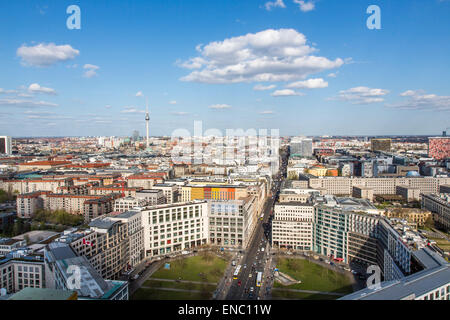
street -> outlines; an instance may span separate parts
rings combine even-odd
[[[260,299],[265,297],[264,286],[260,287],[256,286],[257,272],[263,272],[261,284],[265,283],[268,276],[272,276],[271,269],[265,267],[270,258],[271,238],[271,219],[270,214],[277,199],[283,177],[285,176],[286,162],[286,155],[283,155],[283,160],[281,164],[280,173],[274,181],[274,185],[272,189],[272,197],[267,198],[263,211],[263,219],[258,221],[253,237],[240,262],[238,261],[235,263],[241,265],[241,270],[237,279],[231,278],[231,282],[229,290],[225,300],[251,300]]]

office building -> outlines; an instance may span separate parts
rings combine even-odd
[[[77,256],[69,245],[61,242],[52,242],[45,247],[45,278],[46,288],[71,291],[76,289],[79,300],[89,299],[100,300],[128,300],[128,282],[124,281],[105,280],[92,266],[86,257],[82,256]],[[73,281],[75,269],[79,270],[80,278]]]
[[[155,257],[162,256],[209,243],[209,237],[208,232],[209,228],[208,213],[208,205],[207,201],[191,201],[153,206],[142,209],[142,221],[144,228],[144,244],[146,257]]]
[[[392,140],[388,138],[387,139],[375,138],[372,139],[371,140],[371,151],[377,151],[390,152],[391,150],[391,149]]]
[[[313,153],[312,146],[312,139],[308,138],[305,138],[295,137],[291,140],[290,145],[290,155],[292,156],[305,157],[311,157]]]
[[[248,197],[235,200],[224,200],[220,201],[212,200],[208,200],[210,208],[208,215],[209,221],[209,240],[211,244],[226,247],[233,247],[246,248],[255,229],[258,218],[257,197],[253,196],[248,196]]]
[[[0,154],[12,155],[12,148],[11,137],[7,136],[0,136]]]
[[[438,194],[430,194],[421,196],[421,207],[427,209],[431,211],[433,215],[433,219],[436,224],[448,232],[450,229],[450,193],[442,193]]]
[[[314,206],[310,203],[289,201],[291,202],[287,202],[277,203],[274,208],[274,216],[272,222],[272,246],[274,247],[310,251],[313,247],[313,233],[314,211]]]
[[[423,269],[410,275],[389,281],[384,281],[380,283],[379,287],[369,287],[345,296],[338,300],[450,300],[450,264],[435,252],[428,248],[422,248],[414,253],[414,257],[417,263],[421,265]]]
[[[0,288],[5,288],[8,294],[17,292],[27,287],[36,288],[42,288],[45,286],[44,279],[45,279],[44,272],[44,260],[42,256],[37,254],[30,254],[25,250],[16,250],[8,253],[3,257],[0,257]]]

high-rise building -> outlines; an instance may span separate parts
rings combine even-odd
[[[375,138],[373,139],[371,139],[371,151],[381,151],[388,152],[391,150],[391,146],[392,140],[388,138],[387,139],[383,139]]]
[[[312,139],[308,138],[305,138],[295,137],[291,140],[290,147],[290,152],[291,156],[310,157],[311,157],[313,153],[312,150]]]
[[[447,158],[450,158],[450,137],[430,137],[429,139],[428,150],[428,156],[438,160],[443,160]]]
[[[11,155],[12,153],[12,148],[11,137],[7,136],[0,136],[0,154],[4,154]]]

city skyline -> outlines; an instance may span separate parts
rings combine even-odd
[[[351,1],[344,4],[325,1],[309,1],[314,5],[306,6],[297,1],[196,1],[192,3],[152,1],[148,3],[143,1],[95,3],[80,1],[81,30],[69,30],[66,26],[68,2],[24,1],[4,4],[0,17],[13,31],[0,35],[0,65],[3,71],[0,77],[0,124],[3,134],[15,137],[74,136],[130,136],[135,129],[145,133],[145,95],[149,100],[151,136],[170,136],[175,129],[182,128],[192,131],[194,121],[203,121],[204,128],[280,129],[280,136],[361,135],[440,135],[449,125],[446,115],[450,109],[450,99],[446,80],[450,70],[447,61],[450,45],[444,41],[450,22],[445,18],[450,9],[450,1],[400,1],[375,3],[381,7],[381,30],[371,30],[366,27],[368,1]]]

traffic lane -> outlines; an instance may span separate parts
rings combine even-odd
[[[262,239],[264,239],[264,230],[263,223],[268,217],[273,206],[274,200],[272,199],[268,199],[264,207],[263,221],[258,221],[257,225],[257,229],[254,235],[250,245],[242,261],[241,273],[236,280],[233,280],[233,284],[226,299],[236,299],[237,297],[245,299],[244,294],[246,294],[246,289],[250,289],[249,283],[249,279],[253,279],[256,283],[255,279],[249,277],[250,272],[252,272],[252,266],[255,261],[257,252]],[[236,285],[241,280],[241,286]],[[255,298],[258,292],[255,291],[254,296]],[[247,269],[242,267],[247,264]],[[259,267],[262,267],[260,262]],[[257,272],[256,270],[253,272]]]
[[[241,287],[238,288],[236,296],[240,299],[246,299],[245,294],[247,294],[246,289],[249,289],[251,286],[249,280],[254,277],[250,278],[249,275],[252,271],[253,263],[255,262],[255,258],[257,251],[257,245],[259,242],[259,238],[261,237],[260,230],[257,230],[254,238],[249,249],[245,260],[246,268],[244,268],[239,279],[242,282]]]
[[[256,275],[260,268],[261,268],[261,264],[258,255],[259,257],[260,240],[262,236],[261,230],[259,230],[251,251],[249,255],[251,265],[247,265],[247,270],[243,276],[248,280],[246,280],[242,295],[241,297],[245,299],[245,296],[249,291],[252,286],[254,288],[253,297],[254,300],[258,294],[256,287]],[[250,272],[253,275],[250,278]],[[248,296],[247,299],[251,299]]]

